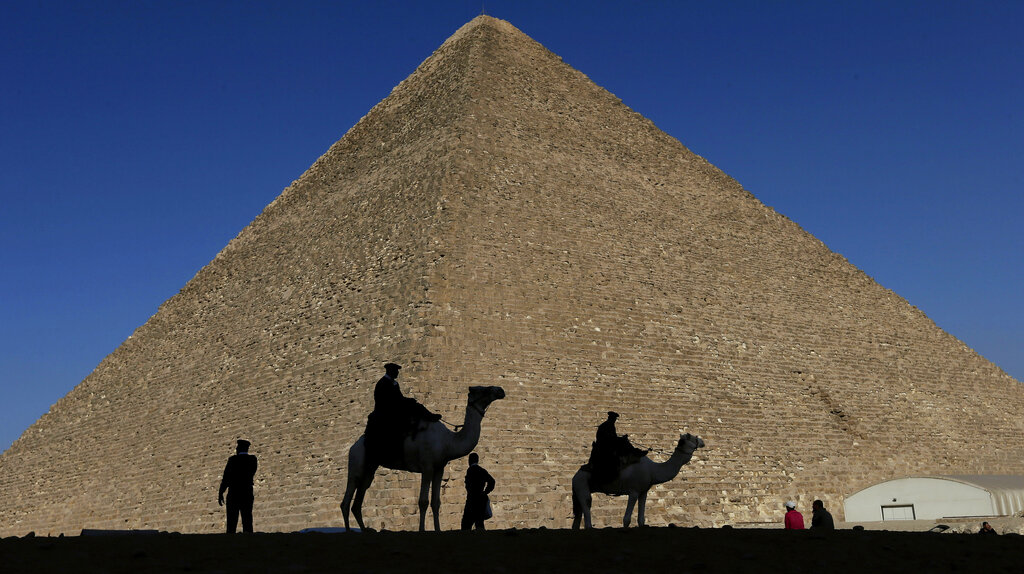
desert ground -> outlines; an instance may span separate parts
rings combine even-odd
[[[378,573],[541,573],[656,572],[688,573],[729,572],[765,574],[775,572],[1024,572],[1024,536],[1011,532],[992,537],[974,534],[840,529],[827,534],[810,531],[796,532],[763,528],[754,529],[649,527],[645,528],[603,528],[586,531],[558,530],[494,530],[483,532],[258,533],[247,535],[187,535],[168,533],[95,536],[5,538],[0,541],[0,571],[5,574],[59,572],[88,573],[189,572],[214,573],[246,572],[295,574],[327,572]]]

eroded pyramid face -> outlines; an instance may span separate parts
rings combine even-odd
[[[68,532],[84,528],[147,528],[187,532],[220,532],[223,518],[215,500],[221,473],[238,437],[250,440],[259,464],[255,485],[257,530],[268,531],[339,525],[347,448],[362,433],[384,362],[400,362],[402,390],[453,422],[463,420],[469,386],[501,386],[508,396],[487,410],[476,449],[501,486],[492,496],[496,527],[568,527],[570,478],[588,456],[596,427],[610,409],[619,413],[618,430],[663,461],[685,431],[701,436],[707,443],[677,477],[653,490],[647,505],[647,524],[704,525],[778,520],[783,500],[821,498],[840,520],[843,496],[884,478],[912,474],[1023,474],[1022,386],[791,222],[759,202],[734,181],[506,22],[483,16],[466,24],[317,161],[180,291],[0,457],[0,535]],[[419,476],[382,470],[363,504],[365,520],[375,528],[415,529]],[[443,492],[442,528],[457,528],[465,459],[450,463]],[[597,525],[621,523],[622,500],[595,498]]]

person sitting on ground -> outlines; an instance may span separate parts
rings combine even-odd
[[[819,530],[834,530],[835,528],[833,517],[830,512],[826,510],[821,500],[815,500],[812,504],[812,515],[811,528]]]
[[[803,517],[801,513],[795,510],[797,504],[793,501],[788,501],[784,504],[787,511],[784,520],[784,529],[800,530],[805,529]]]
[[[996,530],[992,526],[988,521],[984,521],[981,528],[978,533],[981,534],[998,534]]]

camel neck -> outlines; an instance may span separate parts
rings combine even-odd
[[[688,452],[683,448],[676,448],[668,460],[660,463],[655,463],[654,472],[651,474],[655,484],[667,482],[676,476],[683,465],[687,463],[692,457],[692,451]]]
[[[451,444],[452,451],[451,458],[457,458],[469,454],[475,447],[479,439],[484,410],[472,402],[468,402],[462,427],[455,435],[454,439]]]

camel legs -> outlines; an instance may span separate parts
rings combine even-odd
[[[592,496],[588,483],[588,476],[578,473],[573,477],[572,484],[573,514],[574,514],[572,529],[578,529],[582,518],[586,529],[592,528],[591,516]]]
[[[642,527],[645,526],[645,509],[646,503],[647,491],[644,491],[639,494],[638,501],[638,516],[637,520],[638,526]]]
[[[420,512],[419,531],[425,531],[426,512],[428,507],[428,501],[433,515],[434,531],[440,531],[439,512],[441,502],[440,497],[440,492],[444,469],[443,466],[441,469],[430,472],[423,472],[421,475],[421,484],[418,504]]]
[[[357,488],[354,500],[354,503],[352,511],[357,523],[362,531],[366,530],[362,517],[361,508],[365,494],[368,489],[370,482],[372,482],[373,476],[371,475],[364,485]]]
[[[576,515],[573,522],[573,528],[578,530],[580,523],[580,518],[582,517],[585,529],[589,529],[593,528],[591,516],[592,494],[588,491],[584,493],[580,493],[581,513]]]
[[[638,498],[636,493],[630,492],[628,495],[628,499],[625,514],[623,520],[623,527],[628,528],[630,524],[632,511],[636,503]]]
[[[645,510],[647,491],[640,492],[629,492],[627,505],[623,521],[623,526],[628,528],[631,520],[631,515],[635,505],[637,508],[637,520],[638,526],[645,526]]]
[[[592,495],[588,489],[583,495],[582,500],[582,507],[584,523],[584,527],[587,529],[593,528],[591,515],[592,501]]]
[[[429,504],[433,513],[434,531],[440,531],[439,515],[440,501],[440,490],[444,467],[436,471],[424,472],[421,475],[421,485],[418,503],[420,512],[419,531],[425,531],[426,512]],[[428,501],[428,494],[430,498]]]
[[[346,532],[350,530],[350,526],[349,517],[353,494],[356,488],[350,475],[348,480],[343,500],[340,505],[343,514],[344,524]]]
[[[361,468],[350,466],[345,495],[341,504],[346,531],[350,530],[349,517],[349,511],[351,510],[360,529],[365,531],[361,510],[364,497],[373,480],[377,466],[373,465],[369,468]]]
[[[441,531],[439,519],[439,510],[441,505],[440,492],[444,468],[442,467],[441,469],[435,472],[431,479],[431,508],[433,516],[434,526],[434,531],[437,532]]]

